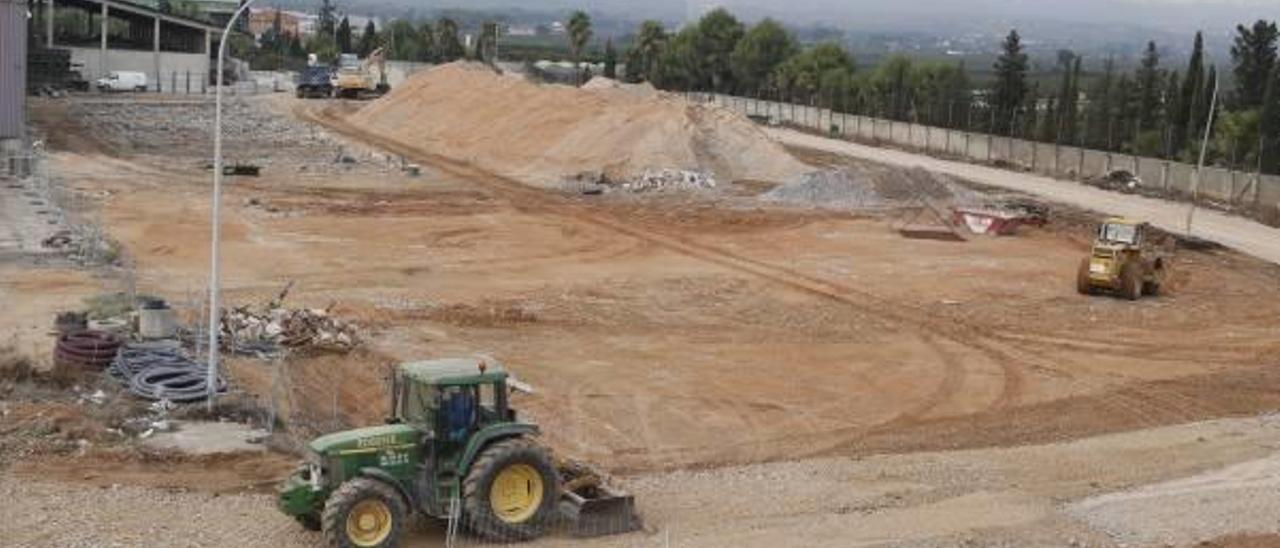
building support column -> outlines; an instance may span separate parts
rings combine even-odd
[[[156,77],[156,90],[158,94],[162,91],[162,82],[160,45],[161,21],[158,16],[153,18],[153,49],[154,65]]]
[[[100,52],[99,77],[106,77],[109,72],[107,64],[107,60],[109,21],[109,9],[107,3],[103,2],[101,6],[100,38]]]
[[[52,48],[54,45],[54,15],[55,13],[54,0],[46,0],[44,13],[46,48]]]
[[[205,30],[205,59],[204,72],[201,78],[201,91],[205,90],[210,77],[211,71],[213,69],[212,60],[212,34],[209,30]]]

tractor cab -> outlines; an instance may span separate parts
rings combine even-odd
[[[473,432],[490,425],[516,421],[516,412],[508,406],[507,373],[501,364],[493,360],[477,359],[449,359],[403,364],[397,369],[392,380],[392,410],[388,423],[412,425],[429,434],[438,441],[457,443],[465,442]]]

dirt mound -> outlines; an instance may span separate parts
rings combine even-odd
[[[503,77],[474,65],[454,63],[419,73],[392,93],[350,115],[351,124],[412,146],[474,163],[483,168],[541,186],[553,185],[567,175],[591,171],[601,172],[613,180],[628,180],[653,167],[712,172],[721,181],[749,180],[784,181],[803,173],[807,168],[745,118],[721,107],[689,103],[680,97],[602,79],[583,89],[554,85],[539,85]]]
[[[810,172],[763,195],[762,200],[783,204],[830,209],[866,209],[889,208],[912,205],[924,199],[945,205],[968,205],[977,201],[977,193],[964,187],[947,177],[919,168],[904,169],[892,167],[864,166]]]

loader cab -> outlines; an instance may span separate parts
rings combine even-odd
[[[1145,224],[1125,219],[1115,218],[1100,224],[1097,236],[1097,243],[1103,245],[1125,247],[1138,247],[1142,245],[1145,231]]]

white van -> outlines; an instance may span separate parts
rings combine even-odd
[[[111,71],[106,77],[98,79],[96,82],[97,89],[102,92],[119,91],[147,91],[147,77],[145,73],[133,71]]]

